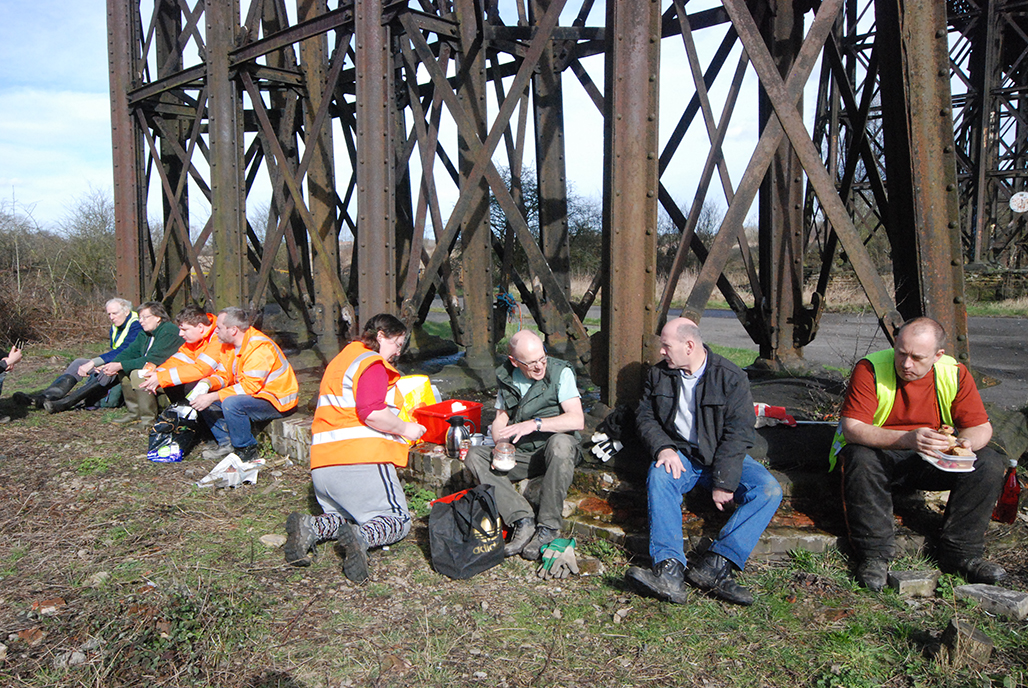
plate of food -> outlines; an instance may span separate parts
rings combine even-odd
[[[974,470],[974,464],[977,456],[969,449],[958,444],[952,427],[944,424],[938,431],[949,436],[950,448],[945,452],[918,452],[923,459],[940,470],[948,472],[970,472]]]

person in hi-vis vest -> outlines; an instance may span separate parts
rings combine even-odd
[[[905,489],[950,490],[941,530],[935,546],[935,555],[944,571],[958,573],[971,583],[995,583],[1006,575],[1001,567],[983,558],[985,531],[1002,486],[1005,462],[998,452],[988,446],[993,431],[973,378],[965,366],[944,353],[945,331],[939,323],[925,316],[905,322],[896,333],[895,348],[868,355],[855,365],[840,414],[841,418],[830,456],[831,468],[840,467],[843,505],[850,540],[857,558],[856,579],[867,588],[878,591],[887,583],[889,560],[895,555],[892,491]],[[946,472],[922,457],[950,450],[948,435],[940,431],[941,426],[953,426],[959,444],[978,455],[971,472]]]
[[[318,541],[337,540],[343,560],[343,575],[357,584],[369,578],[367,549],[396,543],[410,532],[411,520],[403,489],[395,469],[407,466],[409,445],[406,440],[415,441],[427,430],[418,423],[402,420],[398,415],[400,400],[395,384],[401,375],[392,364],[403,348],[407,330],[401,321],[389,314],[376,314],[366,323],[361,338],[347,345],[330,363],[321,382],[318,403],[312,425],[311,472],[314,491],[324,513],[316,516],[293,511],[286,521],[287,539],[284,549],[286,562],[296,566],[309,566],[311,554]]]

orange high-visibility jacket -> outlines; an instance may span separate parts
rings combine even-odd
[[[157,368],[158,383],[161,388],[196,382],[211,375],[217,369],[223,349],[228,353],[233,352],[233,346],[220,342],[215,333],[216,320],[214,315],[207,314],[209,324],[202,338],[194,343],[185,342],[177,352]]]
[[[238,350],[229,344],[221,350],[218,365],[206,380],[211,383],[211,390],[219,390],[219,400],[223,401],[232,395],[243,394],[270,401],[279,411],[285,412],[296,406],[298,395],[298,384],[294,371],[280,348],[266,335],[250,326],[246,332]]]
[[[388,374],[388,384],[385,401],[390,411],[397,414],[400,401],[395,385],[401,374],[379,354],[369,349],[359,340],[346,346],[330,363],[321,382],[318,403],[312,425],[311,468],[342,465],[382,463],[391,463],[398,467],[407,466],[409,447],[402,437],[377,431],[361,422],[356,411],[357,386],[364,371],[373,363],[383,362]]]

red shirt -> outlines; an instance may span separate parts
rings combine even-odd
[[[883,427],[905,431],[923,427],[937,428],[942,424],[934,382],[935,368],[919,380],[905,381],[897,376],[896,398],[892,409]],[[869,361],[862,359],[855,365],[840,416],[871,424],[878,405],[873,367]],[[960,429],[979,426],[989,421],[974,380],[965,366],[958,363],[958,391],[951,407],[954,428]]]
[[[386,408],[385,398],[388,387],[388,376],[385,366],[379,361],[369,365],[360,376],[356,387],[355,402],[357,415],[361,422],[365,422],[368,415],[374,411]]]

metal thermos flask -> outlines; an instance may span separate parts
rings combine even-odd
[[[450,426],[446,431],[445,442],[445,451],[447,456],[451,458],[458,458],[462,441],[466,440],[470,441],[472,431],[467,426],[467,420],[462,416],[454,416],[448,419]]]

